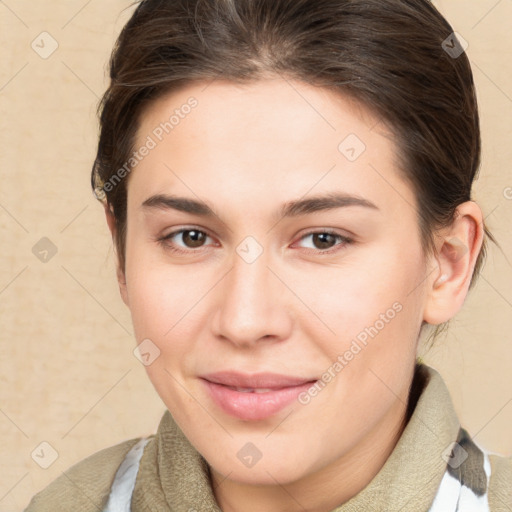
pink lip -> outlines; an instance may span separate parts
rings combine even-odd
[[[296,400],[299,394],[310,389],[315,380],[269,373],[263,373],[250,375],[233,372],[220,372],[202,376],[202,380],[205,384],[210,396],[217,405],[225,412],[240,419],[253,421],[265,419],[275,414]],[[234,388],[269,389],[269,391],[259,393],[238,391]]]

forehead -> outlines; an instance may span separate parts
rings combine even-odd
[[[269,79],[242,85],[218,80],[208,83],[197,83],[169,94],[152,103],[141,116],[135,147],[140,149],[151,138],[153,147],[137,166],[129,179],[137,184],[128,190],[142,200],[144,195],[163,193],[169,190],[204,197],[222,191],[233,202],[238,195],[240,203],[257,197],[294,199],[312,190],[320,192],[336,187],[357,195],[361,188],[370,185],[372,195],[387,195],[390,202],[396,202],[397,195],[408,195],[410,205],[414,202],[407,184],[400,179],[397,170],[396,145],[391,133],[378,117],[357,102],[334,92],[297,81],[278,79]]]
[[[293,137],[297,140],[311,140],[338,132],[339,136],[348,127],[355,131],[360,131],[362,136],[366,128],[374,129],[380,120],[358,102],[345,95],[295,80],[276,78],[270,78],[242,84],[221,80],[195,83],[168,94],[151,103],[142,113],[140,128],[138,132],[138,142],[142,142],[141,138],[150,133],[162,123],[171,122],[173,132],[179,132],[178,126],[188,126],[187,137],[194,134],[204,140],[212,138],[227,140],[224,136],[233,125],[237,126],[240,135],[249,135],[255,132],[262,138],[266,133],[268,140],[274,140],[275,134],[280,138]],[[379,128],[382,134],[386,130],[380,123]],[[216,129],[212,131],[212,124]]]

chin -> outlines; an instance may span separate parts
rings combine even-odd
[[[293,468],[288,464],[284,465],[279,461],[267,460],[265,466],[262,460],[251,468],[243,468],[237,459],[236,462],[218,465],[207,463],[225,478],[242,485],[261,486],[275,486],[277,483],[281,485],[287,485],[301,479],[305,475],[304,471],[305,469],[303,465],[299,468]]]
[[[261,449],[259,459],[249,460],[243,463],[244,455],[256,449],[245,436],[236,436],[228,446],[220,446],[215,450],[210,446],[203,452],[203,456],[211,467],[219,474],[233,482],[250,485],[273,486],[277,484],[286,485],[293,483],[320,469],[314,459],[309,459],[300,447],[305,445],[294,443],[290,446],[285,446],[281,443],[278,445],[281,449],[270,446]],[[322,460],[323,456],[318,453],[317,461]],[[260,443],[255,441],[256,445]]]

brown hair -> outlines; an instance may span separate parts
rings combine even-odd
[[[476,94],[469,61],[448,23],[430,2],[425,0],[142,0],[121,32],[113,50],[110,63],[111,82],[98,108],[100,119],[100,137],[92,174],[92,185],[99,199],[106,202],[114,214],[117,231],[115,242],[120,268],[124,270],[127,190],[127,178],[107,188],[105,184],[130,160],[141,113],[149,104],[162,96],[192,83],[220,78],[238,83],[256,81],[269,75],[286,76],[351,96],[380,116],[393,130],[402,161],[401,170],[415,191],[424,251],[434,250],[434,230],[452,223],[457,206],[471,198],[471,188],[480,164],[480,133]],[[485,237],[470,285],[480,270],[486,253]],[[485,236],[495,241],[484,223]]]

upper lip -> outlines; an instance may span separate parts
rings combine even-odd
[[[203,375],[202,378],[211,382],[227,386],[256,389],[260,388],[271,389],[277,389],[281,388],[301,385],[310,382],[314,382],[316,379],[303,378],[272,373],[243,374],[243,373],[231,371],[222,371]]]

